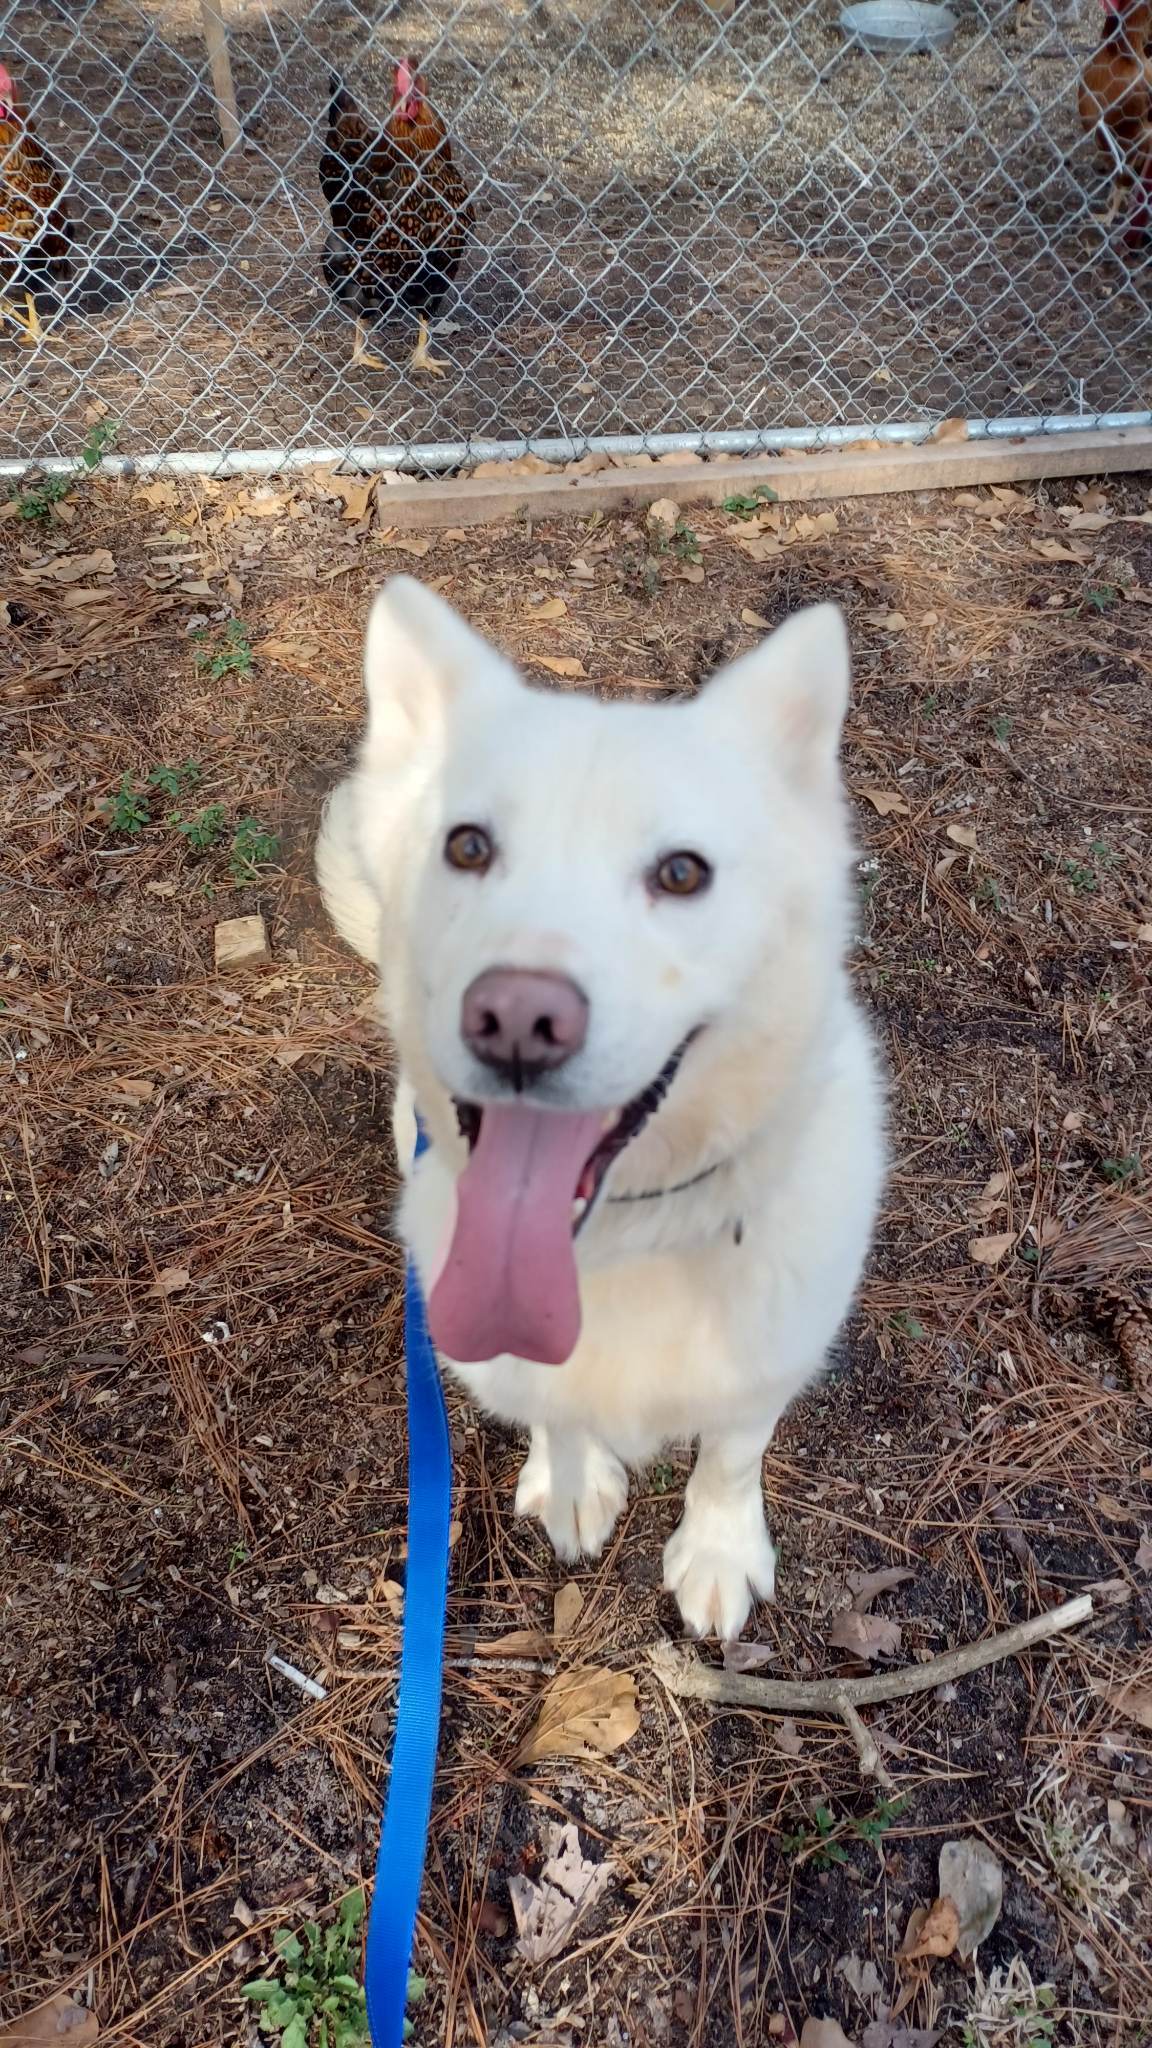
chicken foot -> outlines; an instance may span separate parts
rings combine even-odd
[[[411,372],[439,376],[445,375],[452,366],[447,360],[429,354],[429,331],[428,324],[424,316],[420,315],[418,319],[419,328],[417,345],[409,359],[407,367]]]
[[[6,300],[0,300],[0,318],[9,318],[20,330],[22,339],[28,346],[36,346],[42,338],[42,328],[33,293],[26,289],[24,295],[26,311],[22,313],[13,305]]]
[[[358,315],[355,320],[355,334],[352,357],[353,364],[371,369],[390,372],[394,366],[368,350],[364,320]]]

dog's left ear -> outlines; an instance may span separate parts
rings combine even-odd
[[[850,656],[846,624],[839,606],[826,603],[795,613],[757,647],[725,668],[704,688],[704,701],[723,704],[735,718],[748,744],[764,743],[787,781],[816,798],[832,798],[838,786],[838,752],[841,729],[849,698]]]

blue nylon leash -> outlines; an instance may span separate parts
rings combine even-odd
[[[424,1865],[440,1725],[443,1652],[449,1561],[451,1458],[446,1410],[437,1362],[428,1333],[424,1300],[412,1261],[406,1268],[404,1317],[408,1416],[408,1548],[399,1685],[390,1775],[385,1802],[365,1953],[365,1989],[372,2048],[399,2048],[403,2039],[408,1979]],[[416,1158],[426,1149],[427,1139],[418,1125]]]

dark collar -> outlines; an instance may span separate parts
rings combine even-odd
[[[626,1203],[655,1200],[689,1190],[710,1178],[727,1162],[716,1162],[690,1178],[666,1188],[629,1193],[623,1193],[607,1198],[610,1203]]]

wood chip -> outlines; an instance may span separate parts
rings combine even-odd
[[[216,925],[214,935],[215,966],[218,972],[231,972],[250,968],[267,963],[271,958],[271,954],[265,920],[259,915],[223,920]]]

